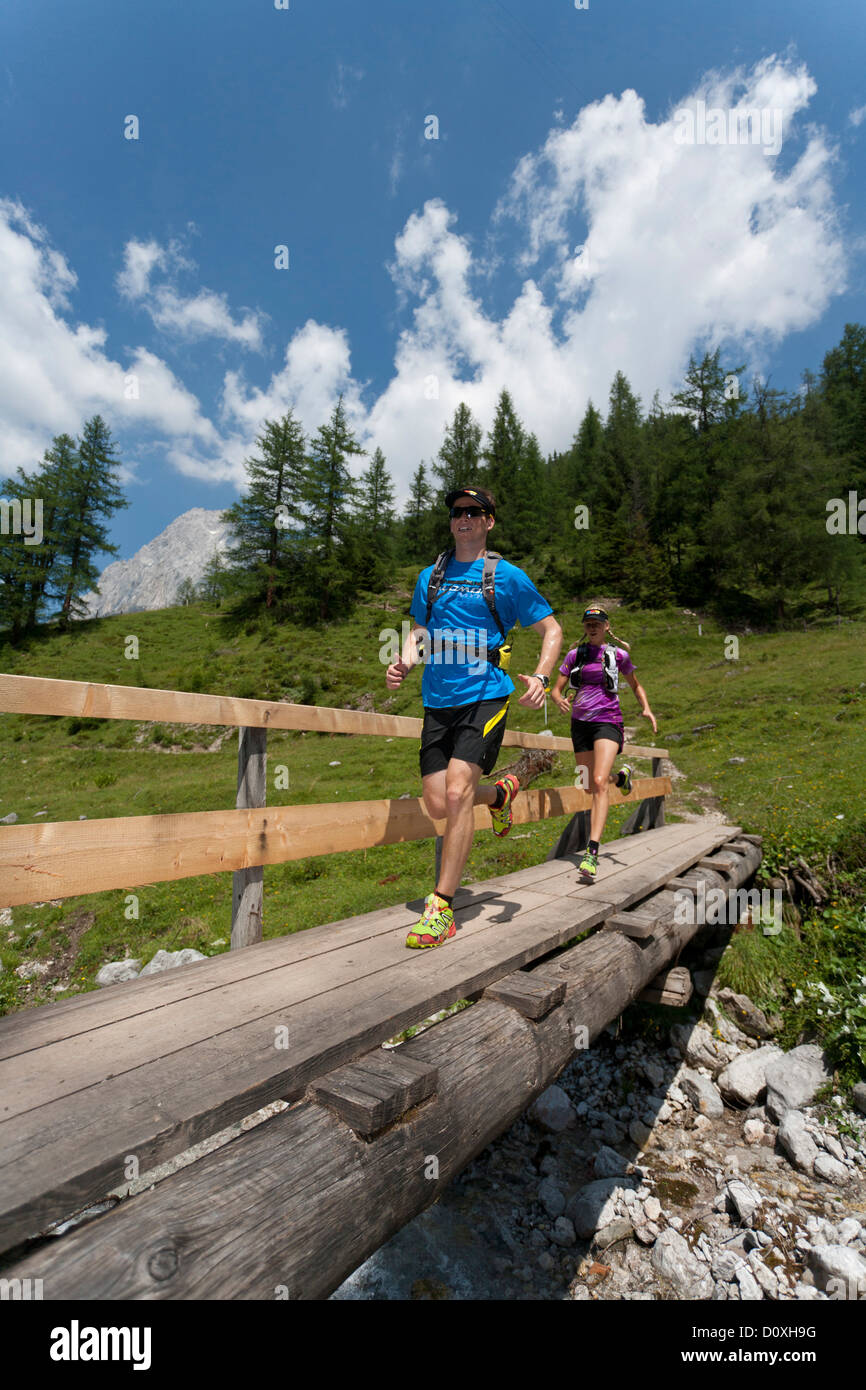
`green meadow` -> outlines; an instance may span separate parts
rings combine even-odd
[[[678,771],[667,819],[715,808],[730,822],[765,838],[760,884],[801,857],[832,893],[822,911],[790,913],[779,937],[735,933],[720,965],[720,978],[782,1017],[784,1045],[815,1037],[831,1048],[841,1080],[851,1082],[866,1069],[866,617],[812,621],[808,630],[760,633],[722,627],[676,608],[649,611],[620,607],[613,627],[626,641],[660,726],[655,736],[626,686],[620,699],[634,743],[667,747]],[[393,590],[360,604],[350,619],[315,629],[288,624],[232,623],[220,610],[203,604],[85,622],[65,635],[45,628],[20,647],[0,646],[0,671],[17,674],[364,708],[420,717],[420,671],[392,696],[385,687],[380,633],[405,619],[414,572],[406,570]],[[0,817],[16,812],[19,824],[232,808],[236,789],[237,733],[220,728],[2,714],[0,721]],[[0,932],[0,1006],[5,1013],[93,988],[100,965],[127,955],[146,961],[158,950],[193,947],[210,955],[228,949],[231,925],[231,874],[135,888],[138,916],[124,892],[95,893],[54,906],[18,906]],[[433,842],[422,841],[265,867],[264,935],[276,936],[425,895],[432,885]],[[416,740],[270,732],[268,738],[268,804],[332,803],[420,793]],[[544,861],[568,818],[532,826],[517,826],[504,842],[479,832],[466,868],[466,882]],[[512,702],[509,727],[568,734],[567,720],[550,704],[547,719]],[[539,639],[517,630],[511,672],[533,672]],[[573,780],[573,760],[559,754],[556,767],[533,785],[565,785]],[[558,608],[568,650],[578,639],[577,609],[571,604]],[[14,974],[22,961],[50,962],[47,973],[26,981]],[[611,811],[605,838],[614,838],[629,809]],[[499,766],[515,761],[519,750],[504,748]],[[138,638],[138,657],[128,659],[129,637]]]

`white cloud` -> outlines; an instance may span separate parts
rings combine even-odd
[[[0,412],[4,441],[3,472],[11,473],[19,466],[33,468],[56,433],[78,434],[86,417],[102,412],[112,426],[132,424],[173,433],[181,431],[208,447],[218,440],[213,425],[201,415],[199,404],[162,361],[142,347],[132,350],[126,365],[111,359],[105,351],[106,330],[81,323],[73,326],[62,316],[68,312],[78,280],[62,255],[51,246],[46,233],[20,203],[0,199]],[[137,389],[138,399],[128,397]]]
[[[847,250],[837,218],[831,181],[834,153],[825,134],[802,119],[816,86],[807,71],[790,59],[771,58],[747,72],[713,73],[655,123],[634,91],[586,105],[570,125],[554,125],[541,147],[520,159],[487,228],[474,241],[460,232],[456,213],[435,197],[410,216],[396,237],[390,271],[405,325],[396,342],[392,376],[376,397],[353,372],[350,340],[342,326],[308,320],[292,334],[281,366],[260,386],[235,367],[226,371],[219,400],[219,433],[161,360],[140,347],[132,359],[142,381],[140,402],[119,404],[124,371],[105,356],[103,331],[83,325],[73,329],[59,316],[75,288],[75,275],[36,228],[3,226],[0,243],[0,324],[0,404],[8,450],[21,451],[29,438],[79,426],[89,404],[114,397],[115,414],[133,415],[164,436],[168,460],[181,471],[204,480],[243,480],[243,462],[264,422],[292,407],[309,435],[326,420],[340,391],[354,430],[368,450],[381,445],[403,497],[418,462],[436,456],[445,427],[462,399],[489,428],[499,391],[507,385],[526,426],[537,433],[543,450],[567,447],[591,398],[604,411],[613,375],[621,369],[647,404],[657,387],[665,401],[680,384],[689,353],[719,346],[747,354],[751,371],[763,369],[771,344],[817,321],[845,284]],[[184,300],[172,288],[183,254],[175,243],[129,242],[121,279],[123,291],[165,324],[246,345],[221,296],[207,290]],[[782,153],[771,159],[758,144],[678,144],[676,109],[700,100],[713,107],[781,111]],[[507,276],[514,274],[510,305],[495,315],[481,298],[493,281],[500,296]]]
[[[849,114],[848,120],[853,126],[858,127],[866,120],[866,105],[853,109]]]
[[[240,322],[233,319],[225,296],[204,288],[191,296],[182,296],[173,282],[178,271],[195,269],[194,264],[185,256],[177,241],[164,248],[155,241],[140,242],[132,239],[124,247],[124,268],[116,278],[117,287],[125,298],[142,306],[160,330],[187,340],[214,337],[257,350],[263,348],[262,331],[265,315],[247,310]],[[154,287],[150,281],[157,269],[167,277],[165,282]]]
[[[507,311],[499,319],[486,312],[478,293],[497,257],[477,251],[456,229],[457,216],[436,198],[410,217],[396,239],[391,271],[400,306],[413,305],[412,319],[397,341],[392,379],[364,415],[350,370],[348,341],[340,330],[308,323],[290,346],[287,365],[264,391],[247,391],[237,373],[226,376],[224,415],[248,428],[281,401],[296,400],[320,423],[338,388],[348,392],[369,447],[380,444],[403,492],[419,460],[435,456],[454,407],[464,399],[487,427],[499,392],[507,384],[520,414],[546,450],[567,447],[590,398],[604,410],[613,374],[621,369],[647,404],[658,387],[664,400],[679,386],[690,350],[732,342],[750,354],[750,367],[757,370],[771,343],[816,321],[845,284],[846,255],[836,217],[830,177],[834,154],[824,134],[810,126],[798,137],[797,121],[817,88],[806,70],[789,59],[772,57],[745,71],[710,74],[679,106],[702,100],[710,107],[780,111],[783,140],[779,158],[770,158],[759,144],[685,145],[677,142],[675,112],[653,124],[636,92],[606,97],[585,107],[569,127],[553,127],[541,149],[520,159],[492,222],[500,244],[517,232],[516,266],[524,276]]]

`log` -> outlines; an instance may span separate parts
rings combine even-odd
[[[661,913],[654,938],[639,945],[617,932],[596,934],[544,965],[545,977],[565,981],[565,999],[536,1023],[489,997],[402,1045],[401,1054],[438,1070],[437,1094],[372,1141],[364,1141],[324,1106],[306,1100],[90,1223],[26,1255],[4,1271],[7,1277],[41,1277],[49,1299],[322,1299],[409,1220],[434,1202],[448,1182],[550,1084],[578,1047],[584,1047],[676,958],[697,927],[674,923],[672,896],[664,891],[656,897]],[[744,863],[741,883],[755,868]]]

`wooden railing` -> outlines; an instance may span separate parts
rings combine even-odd
[[[149,815],[109,819],[3,826],[0,835],[0,907],[230,871],[234,872],[232,948],[261,941],[263,865],[441,835],[446,822],[430,818],[421,798],[288,806],[266,806],[266,733],[267,729],[420,738],[422,719],[277,702],[12,675],[0,675],[0,712],[26,714],[237,726],[240,732],[236,810]],[[520,824],[589,810],[592,794],[570,785],[549,789],[527,789],[514,804],[514,821]],[[669,779],[656,775],[667,750],[626,744],[625,754],[653,759],[653,778],[636,779],[629,797],[611,787],[610,803],[641,802],[637,817],[657,824],[658,808],[672,789]],[[504,746],[572,752],[569,738],[510,730],[504,734]],[[490,824],[486,807],[475,807],[476,829]]]

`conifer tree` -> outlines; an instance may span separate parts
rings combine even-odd
[[[482,427],[474,420],[471,409],[462,401],[456,409],[451,424],[446,426],[445,437],[436,461],[432,462],[432,471],[439,484],[439,500],[442,501],[447,494],[458,487],[470,485],[478,480],[481,457]]]
[[[394,540],[394,486],[381,448],[376,447],[369,466],[361,475],[357,519],[358,538],[360,543],[359,580],[367,589],[376,589],[387,583],[394,558],[395,545]]]
[[[349,428],[341,393],[327,425],[321,425],[311,443],[303,492],[305,528],[312,548],[308,548],[304,574],[304,591],[308,605],[317,597],[319,618],[328,619],[338,610],[345,612],[351,608],[355,587],[353,575],[358,569],[358,550],[357,533],[353,526],[352,513],[358,499],[358,486],[349,469],[347,461],[348,457],[365,455]]]
[[[120,489],[115,473],[119,465],[109,427],[98,413],[87,421],[78,442],[76,459],[70,469],[59,504],[63,509],[64,529],[62,546],[55,561],[52,576],[52,586],[61,602],[59,617],[62,625],[66,627],[73,618],[86,616],[86,606],[82,601],[83,594],[96,587],[99,572],[93,560],[99,552],[116,555],[119,548],[108,541],[108,530],[104,524],[116,510],[129,506]]]
[[[257,441],[258,452],[245,461],[249,487],[240,499],[222,513],[222,520],[230,526],[234,544],[230,564],[234,585],[243,594],[246,607],[262,601],[269,610],[279,601],[285,602],[292,583],[292,563],[302,516],[302,500],[306,479],[306,445],[302,427],[291,409],[279,420],[266,420]]]

